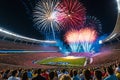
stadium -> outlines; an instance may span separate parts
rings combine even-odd
[[[19,9],[25,8],[26,15],[30,16],[28,21],[33,20],[30,24],[26,22],[23,24],[27,25],[31,25],[38,34],[31,33],[32,36],[30,36],[28,31],[28,35],[24,35],[24,32],[21,31],[17,33],[16,28],[14,28],[11,32],[11,29],[7,27],[4,27],[4,25],[0,25],[0,80],[15,80],[9,78],[14,77],[18,80],[41,80],[43,78],[37,79],[39,75],[45,79],[42,80],[91,80],[95,79],[96,80],[120,80],[120,24],[120,0],[112,0],[116,4],[117,8],[115,12],[116,12],[114,17],[116,16],[115,20],[115,24],[112,29],[112,33],[111,31],[106,37],[105,33],[102,33],[102,23],[106,22],[100,22],[100,20],[103,21],[102,19],[98,20],[96,20],[100,18],[97,18],[93,16],[89,16],[87,12],[88,6],[84,6],[84,0],[83,3],[78,0],[34,0],[36,1],[30,0],[31,1],[25,0],[19,0],[19,1],[23,7]],[[101,79],[98,79],[97,75],[97,71],[101,72]],[[61,79],[66,75],[71,78],[69,79]],[[114,70],[112,74],[110,74],[108,69]],[[109,78],[107,77],[113,75],[114,75],[115,79]],[[14,71],[17,71],[18,75],[13,75]],[[6,21],[1,19],[0,18],[1,23],[0,24],[1,24]],[[51,77],[50,74],[52,75],[54,74],[58,74]],[[107,23],[104,25],[103,23],[103,27],[107,25]],[[17,21],[12,21],[15,23],[17,23]],[[13,26],[9,24],[12,28]],[[18,32],[19,30],[21,28],[18,28]],[[35,36],[36,34],[37,38],[33,36]],[[41,70],[40,73],[39,72],[38,74],[39,70]],[[75,77],[79,79],[74,79]],[[19,3],[15,3],[16,5]],[[2,18],[1,13],[0,16]],[[108,29],[110,28],[106,28],[106,30]],[[40,37],[42,38],[38,38],[38,36]],[[33,72],[37,71],[37,73]],[[100,75],[99,72],[98,75]],[[28,75],[31,74],[31,76]],[[113,4],[112,2],[110,3]],[[87,4],[86,2],[85,5]]]

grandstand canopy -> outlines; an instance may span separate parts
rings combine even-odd
[[[101,42],[102,43],[109,42],[115,39],[118,39],[116,40],[120,41],[120,0],[117,0],[118,10],[118,14],[116,23],[115,27],[113,31],[106,39]]]

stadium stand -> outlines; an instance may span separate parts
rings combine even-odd
[[[59,50],[57,46],[49,46],[51,47],[47,46],[49,47],[45,46],[33,45],[29,45],[21,43],[16,43],[8,41],[0,40],[0,50],[35,50],[48,51],[58,51]]]
[[[39,65],[33,63],[39,60],[46,59],[44,58],[57,57],[62,57],[63,55],[59,53],[52,53],[48,52],[50,53],[24,53],[16,54],[18,53],[14,54],[9,54],[11,53],[7,54],[0,54],[0,63],[8,64],[12,65],[23,66],[31,67],[35,67],[39,66],[40,67]]]
[[[57,66],[41,65],[35,64],[36,61],[51,57],[62,57],[63,55],[58,52],[52,53],[49,52],[45,53],[44,52],[40,53],[27,53],[13,54],[9,53],[5,54],[0,54],[0,80],[6,80],[6,79],[10,80],[10,78],[15,78],[19,80],[38,80],[37,78],[40,77],[40,79],[39,80],[79,80],[120,80],[120,39],[120,17],[118,17],[118,18],[115,29],[114,30],[111,35],[109,35],[106,39],[102,41],[102,46],[101,51],[100,53],[93,56],[92,57],[93,61],[92,63],[85,66],[75,68],[67,68],[67,66],[64,70],[62,67],[57,68],[59,67]],[[10,35],[1,29],[0,30],[0,49],[5,50],[9,50],[7,49],[13,50],[11,49],[22,50],[59,50],[55,47],[47,47],[39,46],[36,44],[38,44],[42,41],[38,40],[20,36],[16,36],[10,33]],[[118,3],[118,7],[120,7],[120,0],[117,0],[119,4]],[[80,56],[82,55],[74,54],[76,56]],[[120,15],[120,9],[119,11],[119,15]],[[37,71],[37,73],[33,73],[36,71]],[[49,42],[50,41],[46,42],[49,43]],[[114,77],[113,79],[111,78]],[[17,37],[17,41],[16,39]],[[42,42],[44,42],[43,40]],[[82,56],[84,56],[83,54]],[[28,44],[29,43],[31,44]],[[38,69],[39,68],[41,69]],[[32,76],[29,76],[30,75]]]

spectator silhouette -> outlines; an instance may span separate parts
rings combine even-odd
[[[15,70],[13,71],[12,72],[12,73],[10,77],[9,76],[8,80],[20,80],[20,78],[16,76],[18,76],[18,72],[19,71]]]
[[[114,73],[114,71],[112,67],[108,67],[107,69],[108,75],[104,80],[118,80],[118,79]]]
[[[37,73],[38,75],[31,80],[47,80],[45,78],[41,76],[41,69],[38,69]]]
[[[102,80],[102,72],[100,70],[96,70],[94,74],[95,76],[95,80]]]
[[[92,80],[91,73],[87,68],[83,73],[85,78],[85,80]]]

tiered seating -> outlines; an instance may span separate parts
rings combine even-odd
[[[120,54],[119,56],[120,52],[120,51],[112,50],[114,51],[107,51],[93,57],[93,63],[91,64],[101,64],[108,63],[116,61],[119,61],[120,59]]]
[[[58,53],[33,53],[35,54],[31,53],[28,53],[24,54],[26,53],[23,53],[19,54],[1,54],[0,57],[0,63],[12,64],[13,65],[18,65],[32,67],[36,67],[41,65],[34,64],[33,61],[41,60],[49,57],[59,57],[64,56],[62,54]]]
[[[37,50],[50,51],[58,51],[58,47],[53,46],[49,47],[45,46],[44,48],[44,46],[34,45],[28,45],[20,43],[16,43],[7,41],[1,41],[0,39],[0,50]]]

